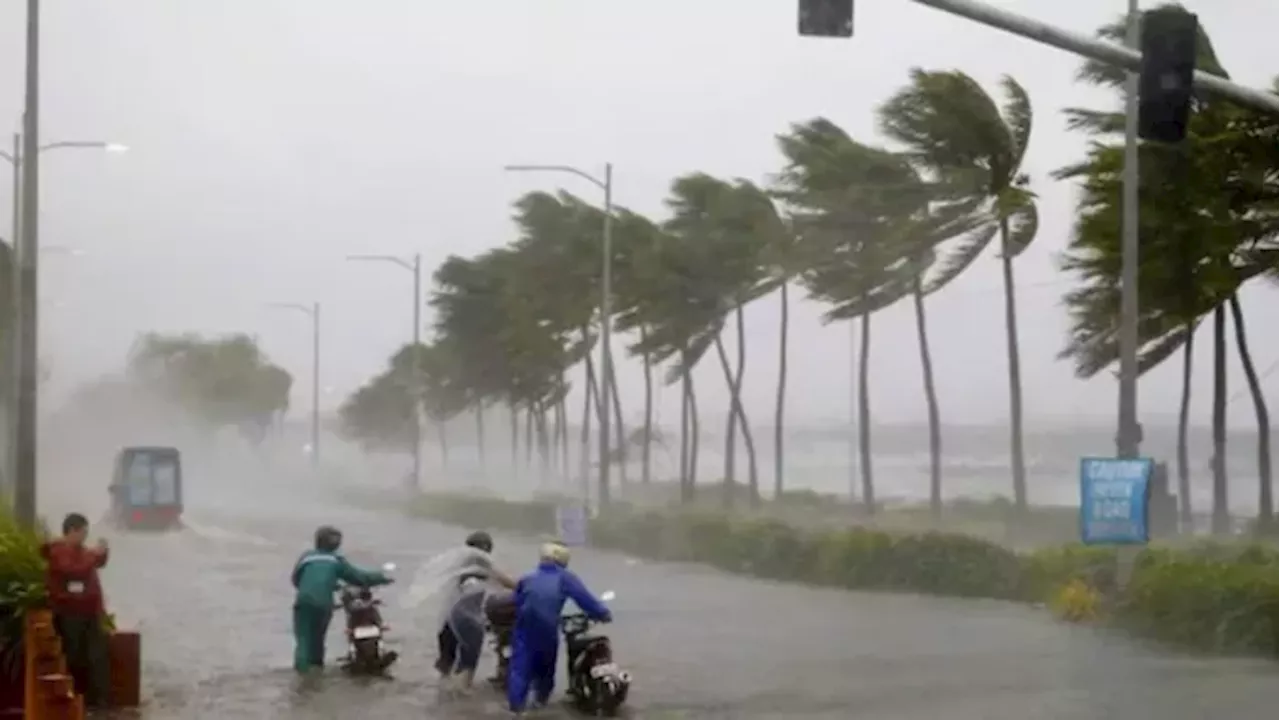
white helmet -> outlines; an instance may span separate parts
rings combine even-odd
[[[557,541],[549,541],[542,545],[540,551],[540,559],[544,561],[556,563],[562,567],[566,567],[569,563],[571,555],[570,550],[563,542]]]

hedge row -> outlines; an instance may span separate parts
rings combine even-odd
[[[1083,620],[1100,612],[1143,635],[1197,649],[1276,657],[1278,570],[1276,549],[1258,546],[1204,546],[1187,549],[1150,548],[1140,553],[1125,589],[1117,589],[1117,555],[1114,549],[1071,545],[1023,554],[967,535],[940,533],[896,534],[862,528],[809,531],[774,520],[754,519],[711,513],[612,509],[589,521],[591,544],[655,560],[694,562],[764,578],[864,590],[877,590],[1048,603],[1066,617]],[[456,525],[535,535],[554,534],[556,501],[510,502],[493,498],[433,494],[415,501],[413,513]]]

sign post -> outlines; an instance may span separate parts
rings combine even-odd
[[[558,539],[566,545],[572,547],[578,547],[587,545],[587,528],[588,524],[586,508],[582,503],[567,503],[556,506],[556,526]]]
[[[1117,583],[1122,587],[1128,583],[1138,552],[1150,539],[1149,505],[1152,475],[1155,463],[1149,458],[1082,458],[1080,462],[1080,485],[1081,489],[1080,518],[1081,542],[1086,545],[1118,545]]]

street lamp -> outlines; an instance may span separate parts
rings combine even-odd
[[[421,480],[422,457],[421,418],[422,391],[419,385],[421,373],[421,369],[418,365],[421,354],[419,350],[421,339],[421,254],[415,254],[409,259],[391,255],[354,254],[346,257],[346,261],[359,262],[380,262],[391,263],[410,272],[413,276],[412,321],[413,373],[410,379],[414,410],[411,416],[411,432],[413,440],[412,455],[412,476],[414,489],[419,488]]]
[[[611,399],[610,394],[614,380],[611,357],[612,271],[612,195],[613,167],[611,163],[605,163],[603,180],[574,166],[529,164],[507,165],[503,169],[509,172],[550,172],[572,174],[591,182],[604,192],[604,213],[602,239],[601,297],[600,301],[601,351],[600,355],[601,369],[599,420],[600,424],[599,447],[599,503],[603,506],[609,502],[610,494],[609,480],[610,434],[609,412]],[[586,492],[584,499],[590,495]]]
[[[14,407],[12,445],[10,452],[12,467],[13,505],[17,521],[32,528],[36,518],[36,422],[39,373],[37,350],[38,212],[39,156],[49,150],[82,148],[118,152],[128,150],[123,144],[95,141],[62,141],[40,145],[38,139],[39,94],[38,90],[39,0],[29,0],[28,7],[25,110],[23,120],[25,134],[15,132],[11,152],[0,150],[0,157],[9,162],[13,169],[11,254],[13,306],[13,399],[10,407]],[[30,223],[23,223],[23,217],[30,217]]]
[[[311,425],[311,460],[313,468],[318,468],[320,457],[320,362],[321,330],[320,326],[321,310],[320,302],[316,301],[309,305],[294,303],[269,303],[267,307],[298,312],[310,317],[312,324],[312,386],[311,390],[312,400]]]
[[[12,168],[12,242],[16,252],[21,229],[20,221],[21,215],[21,184],[22,133],[13,133],[11,151],[0,150],[0,158],[9,162]],[[41,153],[59,149],[95,149],[114,154],[126,153],[129,148],[125,144],[101,141],[59,141],[39,146],[36,152]]]

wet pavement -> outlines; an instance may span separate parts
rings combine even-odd
[[[1275,718],[1278,673],[1274,663],[1185,657],[1142,646],[1122,636],[1053,622],[1044,611],[1009,604],[832,591],[756,581],[693,566],[650,564],[613,553],[577,551],[573,566],[596,592],[614,589],[616,622],[609,627],[619,660],[635,677],[629,716],[638,719],[718,718],[731,719],[1022,720]],[[460,541],[465,531],[388,513],[345,507],[319,493],[279,492],[279,497],[243,502],[208,503],[189,511],[192,529],[169,535],[112,535],[113,559],[105,577],[110,604],[123,624],[143,631],[145,706],[141,714],[146,719],[425,718],[506,718],[496,693],[480,689],[472,699],[440,699],[431,672],[435,609],[403,610],[397,598],[408,588],[393,586],[383,591],[391,639],[403,653],[392,681],[357,682],[331,670],[316,682],[301,686],[290,669],[288,570],[319,522],[337,523],[346,531],[348,557],[365,565],[396,561],[406,578],[420,562]],[[499,537],[498,559],[513,572],[532,566],[535,548],[527,541]],[[567,708],[552,708],[537,717],[571,717]],[[341,652],[337,630],[330,634],[330,657]]]

